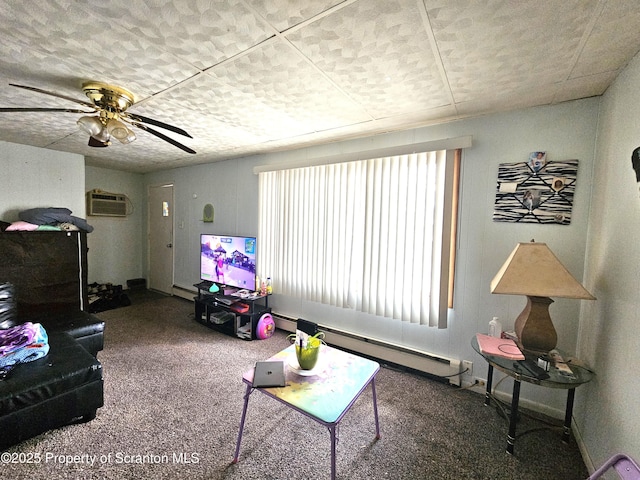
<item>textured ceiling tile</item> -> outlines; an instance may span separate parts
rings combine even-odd
[[[0,31],[6,39],[12,39],[14,45],[21,46],[20,53],[24,56],[22,63],[35,64],[37,58],[45,58],[45,63],[39,66],[40,70],[55,74],[61,69],[65,69],[59,74],[66,75],[69,70],[78,78],[117,84],[132,91],[138,96],[144,97],[156,91],[164,89],[196,73],[197,69],[158,48],[148,41],[129,33],[120,26],[112,27],[107,21],[88,12],[84,4],[77,2],[61,2],[57,4],[47,4],[46,17],[35,15],[30,7],[31,2],[12,2],[12,9],[0,13],[16,19],[11,25],[1,21],[3,27]],[[2,58],[5,58],[5,47],[1,47]],[[52,70],[44,70],[48,65]]]
[[[50,54],[36,46],[32,48],[28,48],[16,43],[14,39],[5,37],[0,44],[0,106],[30,107],[41,107],[45,106],[65,108],[78,108],[79,106],[66,100],[47,96],[37,93],[28,92],[11,87],[8,83],[14,83],[34,87],[75,98],[79,101],[88,101],[82,90],[82,84],[90,79],[103,79],[95,74],[94,66],[80,64],[68,58]]]
[[[207,122],[224,123],[230,127],[246,131],[250,136],[267,139],[271,136],[281,137],[289,131],[300,131],[301,126],[296,124],[294,120],[284,112],[271,107],[260,98],[252,95],[235,86],[220,81],[208,75],[202,75],[186,84],[167,92],[158,100],[170,99],[174,102],[188,108],[190,118],[195,112],[201,120],[207,118]]]
[[[299,24],[339,4],[344,3],[343,0],[297,0],[294,2],[290,0],[246,0],[248,4],[252,6],[257,11],[277,30],[281,32],[289,28]]]
[[[133,106],[132,111],[185,129],[194,139],[189,139],[176,134],[168,133],[172,138],[193,148],[198,152],[204,152],[221,149],[226,150],[239,145],[259,143],[269,140],[269,135],[260,132],[258,123],[255,129],[250,128],[254,112],[252,108],[246,108],[238,102],[239,112],[229,115],[226,104],[235,101],[229,93],[238,93],[234,91],[225,91],[226,86],[216,84],[214,79],[204,76],[198,79],[176,89],[171,90],[161,97],[152,99],[142,104]],[[243,125],[241,120],[245,118],[248,125]]]
[[[130,111],[186,129],[194,138],[186,138],[157,126],[157,130],[197,151],[193,156],[140,129],[137,140],[128,146],[115,143],[107,148],[89,148],[86,135],[77,128],[78,113],[0,112],[0,139],[85,155],[88,164],[142,172],[330,142],[517,108],[582,98],[603,93],[640,47],[636,0],[573,0],[541,2],[537,0],[278,0],[2,0],[0,8],[0,107],[84,108],[73,101],[11,87],[9,83],[32,86],[86,102],[81,83],[90,80],[115,84],[133,92],[137,101]]]
[[[175,88],[158,98],[160,105],[165,98],[205,118],[215,121],[214,129],[218,129],[223,124],[234,130],[233,138],[240,146],[249,141],[262,141],[293,137],[316,131],[329,129],[370,119],[362,108],[346,97],[284,42],[272,41],[246,55],[238,58]],[[155,102],[149,100],[144,106],[151,109]]]
[[[0,140],[46,148],[51,144],[56,142],[60,138],[77,133],[78,129],[76,125],[77,115],[67,114],[29,113],[22,113],[0,114]]]
[[[356,2],[342,9],[336,14],[322,18],[299,31],[293,32],[287,38],[331,79],[376,118],[449,104],[449,98],[442,82],[422,19],[416,2],[396,0],[381,2]]]
[[[497,112],[507,111],[522,108],[526,108],[538,105],[548,105],[553,103],[557,87],[546,85],[539,85],[535,86],[524,86],[519,89],[511,91],[495,92],[481,97],[477,97],[472,100],[458,104],[456,106],[458,113],[461,117],[466,117],[480,115],[490,106]]]
[[[640,48],[640,5],[637,1],[607,2],[582,51],[575,68],[570,78],[585,76],[608,71],[617,71],[629,61]]]
[[[100,0],[88,0],[87,5],[101,17],[115,22],[134,36],[189,62],[200,69],[205,69],[239,53],[263,41],[273,35],[269,28],[247,8],[241,0],[147,0],[143,2],[128,0],[111,0],[107,2]]]
[[[221,83],[232,86],[241,92],[249,108],[257,104],[262,104],[270,111],[278,111],[292,120],[296,130],[303,132],[330,129],[342,125],[362,122],[370,118],[361,106],[350,99],[304,59],[295,49],[281,41],[273,41],[244,56],[211,71]],[[269,121],[267,116],[259,121]]]
[[[464,102],[496,90],[508,91],[526,85],[550,84],[564,80],[568,75],[572,66],[572,59],[589,22],[590,15],[597,0],[572,0],[560,2],[541,2],[537,0],[494,0],[481,2],[470,0],[451,2],[447,0],[428,1],[428,14],[456,102]]]

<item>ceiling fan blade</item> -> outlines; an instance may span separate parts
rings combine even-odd
[[[196,152],[190,148],[159,132],[143,124],[135,122],[131,122],[131,124],[148,132],[153,135],[158,137],[190,154],[195,154]]]
[[[156,126],[180,134],[189,138],[194,138],[184,130],[178,127],[173,126],[138,114],[128,112],[120,116],[127,116],[131,121],[135,121],[144,123]]]
[[[110,143],[108,142],[103,142],[98,140],[91,136],[90,135],[88,143],[88,146],[93,147],[106,147],[110,145]]]
[[[11,112],[62,112],[73,113],[94,114],[96,111],[86,111],[78,109],[53,108],[31,108],[27,107],[25,108],[0,108],[0,112],[6,113]]]
[[[95,109],[94,105],[92,103],[88,102],[64,95],[44,90],[34,87],[27,86],[15,84],[10,83],[9,85],[16,87],[56,97],[60,98],[83,105]]]

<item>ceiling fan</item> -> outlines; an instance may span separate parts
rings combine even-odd
[[[135,103],[133,94],[123,88],[98,82],[88,82],[83,84],[82,89],[91,102],[76,99],[62,94],[51,92],[34,87],[15,84],[9,84],[12,86],[68,100],[92,109],[92,112],[79,109],[61,108],[0,108],[0,112],[59,112],[89,114],[94,115],[81,117],[77,122],[78,126],[84,131],[90,135],[88,145],[92,147],[106,147],[110,145],[112,137],[124,144],[130,143],[137,138],[130,126],[139,128],[191,154],[196,154],[194,150],[180,143],[168,136],[148,126],[152,125],[193,139],[185,130],[144,116],[126,111]]]

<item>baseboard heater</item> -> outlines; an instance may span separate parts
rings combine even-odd
[[[177,285],[172,285],[172,295],[180,297],[189,300],[193,301],[194,297],[198,294],[197,290],[190,288]]]
[[[439,377],[454,385],[461,386],[462,364],[459,360],[446,358],[380,340],[373,339],[319,324],[320,329],[325,333],[325,340],[327,344],[355,352],[434,377]],[[272,313],[277,328],[286,331],[295,332],[296,324],[296,319],[277,313]],[[173,294],[192,301],[197,292],[189,288],[173,285]]]
[[[460,386],[461,376],[461,361],[454,359],[450,359],[434,355],[387,342],[373,339],[319,324],[319,328],[325,333],[325,340],[327,344],[355,352],[413,370],[430,376],[439,377],[454,385]],[[294,332],[296,327],[295,319],[274,313],[273,317],[277,328],[287,331]]]

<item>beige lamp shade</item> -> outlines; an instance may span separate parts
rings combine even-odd
[[[545,243],[530,242],[518,244],[491,282],[491,293],[500,294],[525,295],[543,297],[556,297],[595,300],[594,296],[589,293],[566,269]]]
[[[515,322],[515,331],[518,337],[518,345],[525,350],[537,352],[547,352],[556,347],[557,335],[547,308],[553,301],[550,297],[558,297],[595,300],[595,298],[573,277],[545,244],[532,242],[518,244],[491,282],[491,293],[498,294],[527,295],[527,304]]]

